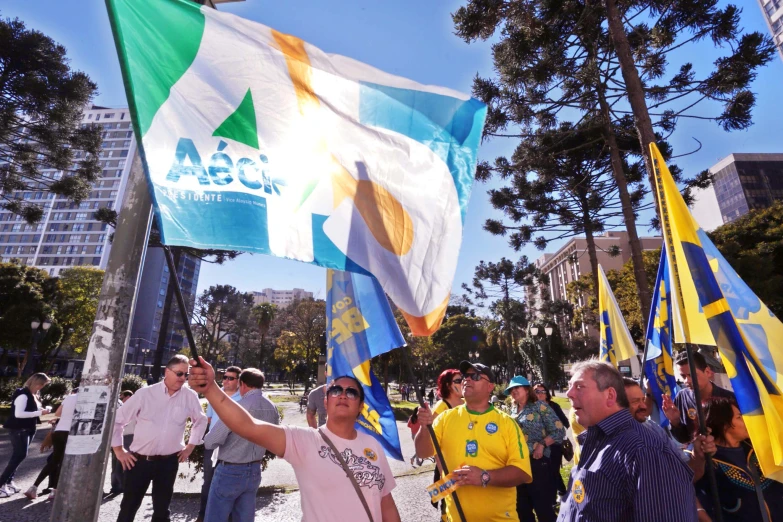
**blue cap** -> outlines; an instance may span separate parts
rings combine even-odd
[[[508,386],[504,391],[505,394],[508,394],[511,389],[520,386],[531,386],[527,378],[523,376],[513,376]]]

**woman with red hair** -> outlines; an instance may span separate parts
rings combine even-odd
[[[458,369],[447,369],[442,372],[437,380],[437,388],[440,399],[433,408],[432,412],[434,418],[439,414],[448,409],[462,405],[464,401],[462,393],[462,376]]]

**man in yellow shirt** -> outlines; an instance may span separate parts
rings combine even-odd
[[[438,415],[434,422],[431,410],[426,405],[418,409],[419,423],[423,426],[432,425],[446,461],[448,469],[452,471],[459,486],[457,492],[467,521],[519,521],[516,510],[516,485],[532,481],[529,457],[523,434],[515,421],[507,415],[497,410],[489,402],[496,380],[493,372],[483,364],[472,364],[464,360],[460,365],[463,381],[463,392],[465,404],[448,410]],[[415,438],[416,453],[419,458],[428,458],[435,454],[434,448],[427,429],[420,429]],[[445,498],[448,519],[455,522],[460,519],[451,496]]]

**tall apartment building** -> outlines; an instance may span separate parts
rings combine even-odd
[[[187,346],[184,327],[175,297],[173,299],[169,323],[164,332],[161,328],[162,315],[167,293],[170,273],[162,248],[149,248],[147,251],[138,292],[136,308],[132,325],[128,353],[126,359],[126,372],[146,375],[153,364],[154,354],[160,335],[166,338],[162,360],[163,366],[174,355]],[[184,298],[188,306],[188,312],[192,313],[196,296],[201,260],[183,253],[180,259],[177,272]]]
[[[77,204],[42,190],[18,192],[16,197],[41,203],[44,210],[43,218],[37,225],[28,225],[18,216],[0,209],[0,261],[18,260],[25,264],[47,270],[51,276],[58,276],[62,270],[75,266],[93,266],[105,270],[110,254],[110,227],[94,219],[94,212],[101,208],[118,209],[122,203],[136,146],[128,109],[94,106],[84,111],[82,125],[94,124],[103,127],[103,141],[99,162],[103,172],[95,182],[89,198]],[[162,309],[168,282],[168,270],[161,249],[149,249],[146,255],[132,327],[131,340],[126,360],[128,364],[142,363],[145,350],[150,350],[146,357],[148,367],[159,335]],[[201,260],[184,256],[180,266],[180,279],[184,295],[192,302],[197,286]],[[165,357],[179,351],[187,343],[182,334],[182,324],[178,313],[172,313],[172,326],[164,333],[168,338]],[[53,169],[42,169],[42,176],[52,179],[61,179],[63,172]],[[76,151],[76,159],[81,158],[81,152]]]
[[[571,239],[554,253],[545,253],[534,262],[536,266],[548,280],[548,290],[549,296],[542,292],[543,287],[531,287],[527,289],[529,302],[540,303],[541,299],[568,300],[567,289],[568,284],[579,279],[581,275],[591,273],[591,268],[585,238],[577,237]],[[618,270],[632,258],[627,231],[610,231],[595,237],[598,262],[605,271]],[[641,237],[642,250],[655,250],[662,247],[662,237]],[[614,246],[619,247],[620,253],[616,256],[610,256],[607,252]],[[593,329],[583,325],[583,334],[598,335]],[[578,298],[577,306],[585,306],[584,298]],[[530,313],[537,313],[533,309]]]
[[[709,169],[714,176],[713,185],[709,188],[698,192],[691,212],[702,227],[708,231],[716,227],[704,226],[710,221],[720,220],[720,224],[729,223],[746,214],[751,210],[769,207],[775,200],[783,200],[783,153],[735,153],[725,157]],[[719,216],[715,216],[716,202]]]
[[[44,209],[44,218],[36,225],[29,225],[19,216],[0,209],[0,261],[17,259],[26,264],[47,270],[51,276],[57,276],[61,270],[73,266],[86,265],[106,268],[110,250],[109,233],[106,225],[95,220],[92,214],[100,208],[116,208],[122,200],[130,169],[130,164],[136,148],[128,110],[94,106],[84,112],[84,124],[94,123],[103,127],[103,145],[99,162],[103,170],[99,179],[94,182],[90,197],[78,205],[45,191],[42,184],[39,191],[16,192],[17,197],[35,202],[39,201]],[[53,169],[42,169],[42,176],[51,179],[61,179],[63,172]],[[78,160],[82,152],[76,151],[75,155]]]
[[[270,288],[266,288],[259,292],[255,291],[253,293],[254,306],[263,303],[271,303],[281,307],[287,307],[295,300],[301,300],[313,298],[313,293],[299,288],[295,288],[291,290],[275,290]]]
[[[783,60],[783,0],[759,0],[759,4],[772,36],[781,58]]]

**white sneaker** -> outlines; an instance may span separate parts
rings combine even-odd
[[[13,493],[10,489],[9,490],[5,484],[4,486],[0,486],[0,498],[6,498],[10,497]]]
[[[21,492],[21,488],[20,488],[12,481],[11,481],[7,484],[7,488],[9,488],[13,493],[17,493]]]
[[[48,500],[54,500],[55,498],[56,493],[56,489],[52,488],[50,493],[48,497]]]
[[[37,491],[37,487],[33,485],[24,493],[25,496],[31,500],[32,500],[36,499],[38,495]]]

